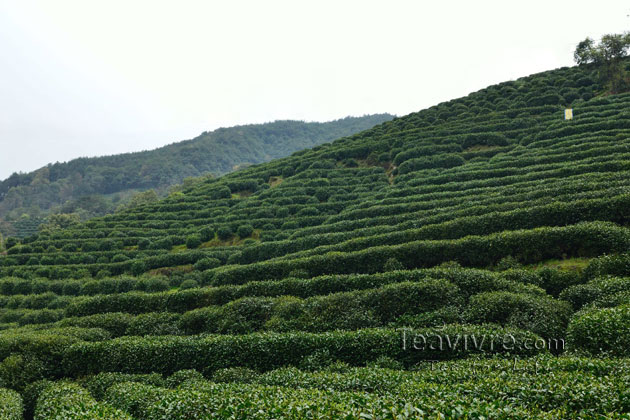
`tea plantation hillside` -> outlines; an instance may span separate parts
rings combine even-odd
[[[592,65],[554,70],[497,85],[311,149],[197,184],[158,202],[90,221],[69,229],[8,241],[9,250],[0,259],[0,418],[224,419],[489,419],[630,418],[630,229],[630,94],[606,95]],[[574,109],[574,119],[564,120],[564,107]]]
[[[50,213],[77,213],[85,219],[110,213],[122,204],[127,202],[135,192],[152,189],[165,194],[169,187],[179,184],[186,178],[209,174],[218,176],[247,165],[264,162],[365,130],[394,117],[388,114],[377,114],[358,117],[350,117],[328,122],[278,121],[262,124],[253,124],[219,129],[203,133],[194,139],[171,144],[154,150],[93,158],[80,158],[67,162],[50,164],[33,172],[15,174],[0,183],[0,235],[24,237],[38,232],[38,226],[44,222],[43,217]]]

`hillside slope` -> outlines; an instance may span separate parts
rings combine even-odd
[[[250,164],[265,162],[277,158],[370,128],[393,118],[388,113],[358,117],[349,117],[325,123],[293,121],[277,121],[270,123],[221,128],[211,132],[205,132],[194,139],[171,144],[154,150],[93,158],[82,158],[63,163],[51,164],[30,173],[15,174],[0,183],[0,233],[21,236],[34,233],[43,216],[53,209],[64,212],[79,211],[89,216],[103,215],[110,212],[134,191],[152,189],[164,192],[171,186],[181,183],[184,178],[210,174],[218,176]],[[14,222],[10,224],[2,224],[2,220]],[[30,215],[27,219],[21,218],[24,214]]]
[[[627,351],[630,335],[630,94],[602,95],[592,66],[563,68],[492,86],[464,97],[388,122],[354,135],[189,187],[157,203],[92,220],[80,226],[11,242],[6,256],[0,257],[0,377],[7,386],[23,391],[26,383],[45,378],[75,380],[29,389],[28,400],[34,408],[33,389],[39,390],[36,410],[82,406],[94,413],[113,413],[110,418],[625,418],[630,409]],[[574,119],[564,120],[564,106],[574,107]]]

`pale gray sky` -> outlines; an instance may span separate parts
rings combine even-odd
[[[574,45],[585,37],[630,30],[630,4],[626,1],[438,1],[368,0],[258,1],[58,0],[52,1],[0,0],[0,180],[17,171],[29,171],[50,163],[74,158],[148,149],[195,136],[218,127],[280,119],[328,120],[350,115],[385,112],[403,115],[499,82],[570,64]]]

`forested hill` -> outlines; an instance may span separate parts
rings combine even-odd
[[[202,134],[194,139],[171,144],[155,150],[93,158],[79,158],[66,163],[54,163],[30,173],[15,174],[0,183],[0,220],[18,220],[25,214],[35,217],[54,207],[69,202],[70,211],[81,209],[94,215],[103,214],[116,206],[118,200],[127,196],[130,190],[154,189],[163,191],[173,185],[181,183],[184,178],[207,174],[220,175],[249,164],[259,163],[286,156],[296,151],[311,147],[370,128],[385,121],[391,120],[393,116],[387,113],[360,117],[349,117],[326,123],[293,121],[281,121],[224,128]],[[85,196],[91,196],[90,200],[76,201]],[[108,200],[93,195],[109,195]]]
[[[59,418],[78,411],[85,418],[147,419],[220,418],[293,419],[307,417],[355,419],[561,419],[626,419],[630,408],[630,358],[630,93],[610,94],[594,66],[581,64],[506,82],[299,153],[193,184],[156,203],[145,204],[64,229],[49,230],[20,241],[9,237],[6,255],[0,255],[0,385],[7,388],[0,401],[18,419],[23,400],[27,419]],[[566,106],[573,107],[573,119],[564,119]]]

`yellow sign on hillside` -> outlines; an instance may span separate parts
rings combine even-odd
[[[565,120],[569,120],[573,119],[573,110],[570,108],[566,108],[565,111],[564,116],[565,114]]]

